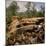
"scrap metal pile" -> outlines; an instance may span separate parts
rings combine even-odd
[[[13,45],[13,46],[16,45],[20,45],[31,44],[35,44],[44,43],[45,41],[44,42],[45,38],[44,40],[45,32],[44,27],[45,29],[44,21],[44,17],[40,17],[42,18],[33,18],[27,19],[23,19],[19,21],[14,22],[16,21],[14,20],[9,27],[9,33],[7,33],[6,38],[6,46]]]

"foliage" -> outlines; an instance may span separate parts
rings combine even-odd
[[[27,8],[27,11],[24,13],[28,16],[26,17],[30,17],[31,13],[30,6],[31,6],[31,2],[29,2],[24,6]]]
[[[41,6],[43,5],[40,6],[41,10],[39,11],[38,12],[35,8],[35,4],[33,4],[32,2],[33,6],[31,6],[31,2],[28,2],[25,6],[27,9],[28,10],[24,13],[28,16],[26,17],[40,17],[44,16],[45,12],[45,7]],[[32,9],[33,10],[30,10],[30,6]]]

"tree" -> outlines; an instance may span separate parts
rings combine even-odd
[[[9,12],[12,12],[13,15],[16,15],[16,13],[19,7],[17,6],[17,2],[13,1],[9,7],[7,8],[11,11]]]
[[[8,23],[12,21],[11,20],[12,16],[15,16],[19,7],[17,6],[17,2],[13,1],[7,9],[6,7],[6,18]]]
[[[30,17],[31,12],[30,8],[31,4],[31,2],[28,2],[25,6],[27,9],[26,13],[28,18],[29,17]]]
[[[28,17],[32,17],[36,16],[37,10],[36,12],[35,5],[33,4],[34,3],[28,2],[26,5],[27,10],[26,13],[28,16]]]
[[[41,11],[44,17],[45,14],[45,6],[41,5],[40,7],[41,9]]]

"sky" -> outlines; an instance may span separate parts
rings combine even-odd
[[[23,12],[27,10],[25,7],[25,5],[28,3],[25,1],[17,1],[17,3],[20,9],[19,8],[18,12]],[[40,6],[43,5],[41,6],[45,7],[45,4],[42,2],[33,2],[33,4],[34,4],[37,11],[40,11],[41,10]],[[5,1],[6,3],[5,2],[6,6],[7,7],[13,2],[11,1],[16,1],[14,0],[7,0]]]

